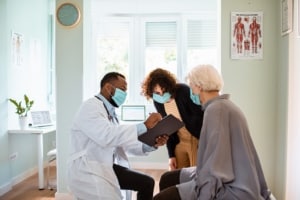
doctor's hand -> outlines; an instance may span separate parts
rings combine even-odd
[[[167,135],[161,135],[163,136],[158,136],[156,139],[156,144],[153,146],[157,147],[162,146],[166,144],[168,139],[169,139],[169,136]]]
[[[147,129],[149,129],[155,126],[157,123],[158,122],[162,119],[162,116],[158,113],[151,113],[144,123]]]

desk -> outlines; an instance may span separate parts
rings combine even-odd
[[[8,130],[8,134],[13,134],[32,135],[36,135],[37,137],[37,143],[38,161],[38,185],[40,190],[44,189],[44,166],[43,161],[44,159],[43,154],[44,156],[43,147],[43,135],[49,133],[56,131],[56,127],[54,126],[48,126],[50,127],[34,128],[30,128],[22,130],[18,129],[12,129]]]

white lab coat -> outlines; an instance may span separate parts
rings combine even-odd
[[[136,125],[119,125],[110,121],[106,110],[103,104],[103,102],[95,98],[92,98],[83,103],[83,104],[75,117],[73,125],[71,129],[71,154],[68,166],[68,184],[71,191],[78,199],[87,200],[118,200],[122,199],[120,188],[117,178],[112,167],[113,163],[117,163],[126,167],[128,167],[128,160],[125,152],[134,155],[148,155],[142,151],[142,143],[137,140],[137,129]]]

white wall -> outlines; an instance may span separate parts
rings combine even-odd
[[[300,61],[299,57],[300,53],[300,34],[298,25],[299,21],[298,11],[299,1],[294,1],[294,19],[293,32],[287,36],[288,42],[289,59],[288,66],[289,71],[288,75],[289,79],[288,96],[288,116],[287,120],[288,124],[287,145],[287,163],[286,170],[287,168],[286,179],[286,192],[285,199],[300,199],[300,195],[299,184],[300,174],[298,173],[300,166],[300,159],[299,155],[300,149],[299,145],[300,143],[300,129],[299,125],[300,113],[300,74]]]
[[[154,9],[156,13],[199,13],[199,11],[214,11],[217,6],[217,1],[215,0],[208,1],[204,0],[187,0],[183,1],[177,0],[163,0],[165,1],[158,0],[154,0],[150,1],[146,0],[125,0],[127,1],[119,0],[92,0],[93,7],[91,11],[92,15],[103,14],[115,13],[124,14],[132,13],[137,14],[152,14]]]

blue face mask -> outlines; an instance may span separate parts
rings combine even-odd
[[[201,105],[200,99],[198,94],[193,94],[192,89],[190,89],[190,97],[194,104],[199,105]]]
[[[171,96],[172,95],[168,92],[167,92],[162,95],[162,96],[158,94],[154,93],[153,92],[153,97],[152,97],[154,101],[158,102],[159,103],[163,104],[170,100]]]
[[[113,96],[112,97],[113,100],[118,107],[124,103],[126,99],[127,93],[122,90],[118,88],[115,88],[115,92]]]

